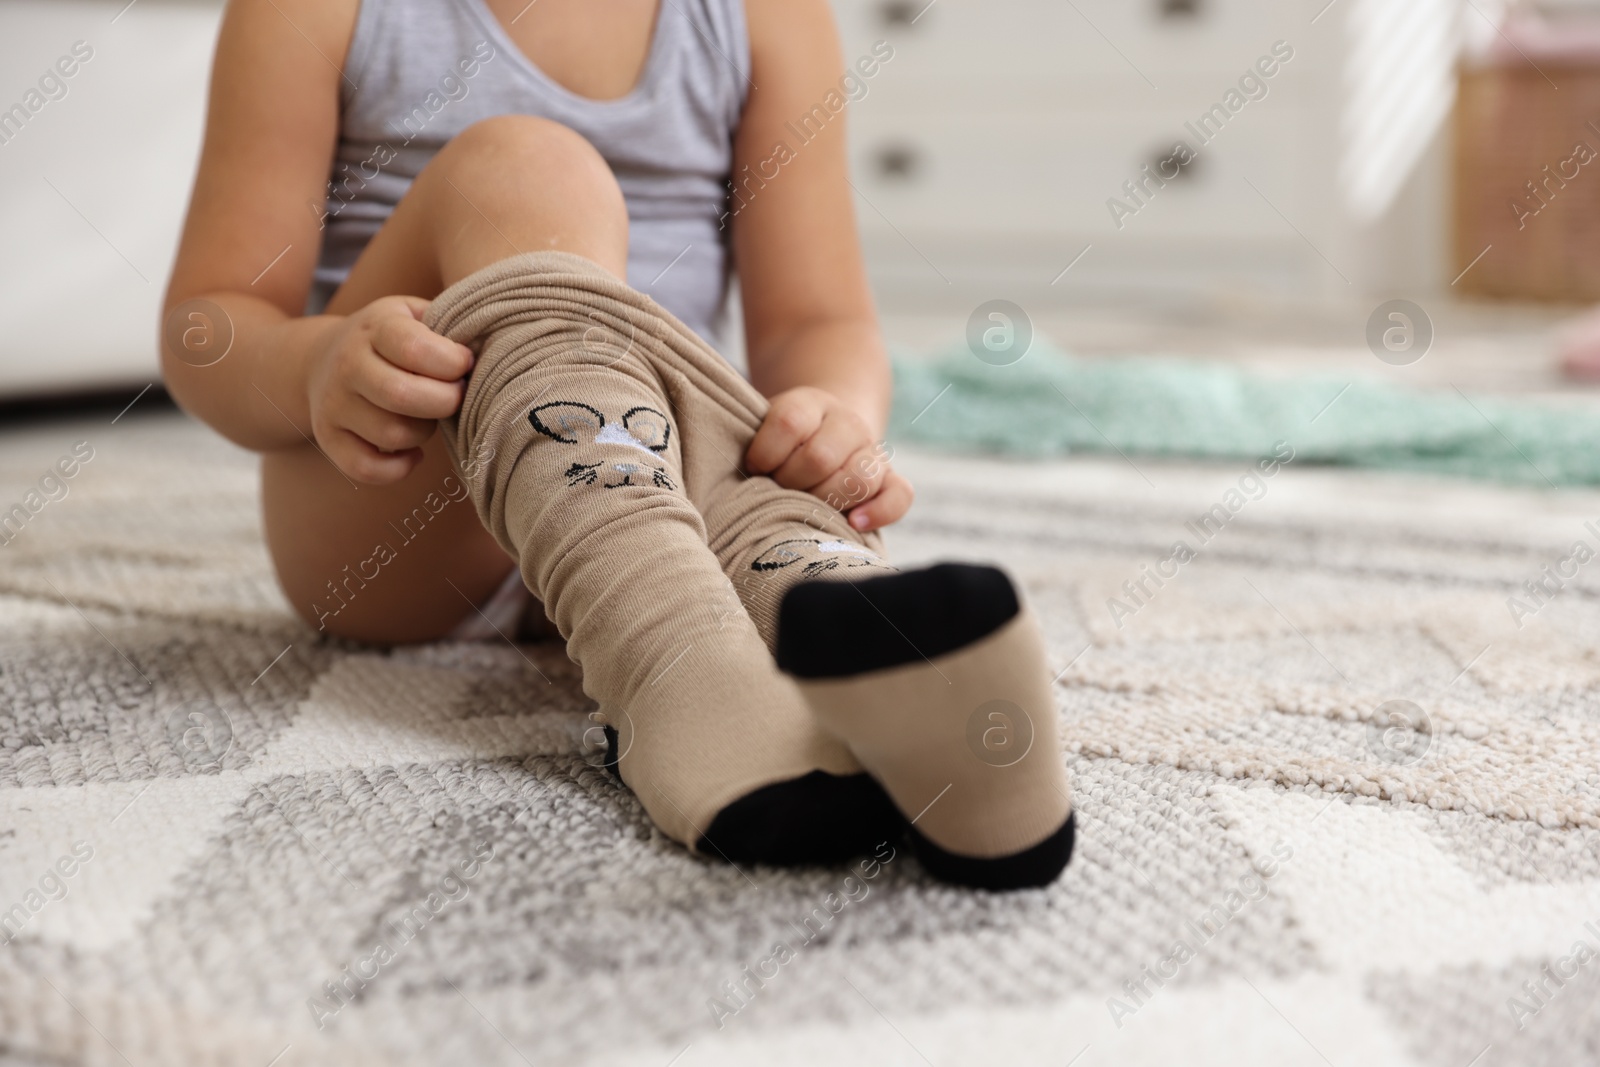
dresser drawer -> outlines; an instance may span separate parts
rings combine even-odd
[[[1313,134],[1302,108],[1260,106],[1237,115],[1205,146],[1163,110],[1051,111],[952,114],[926,111],[862,112],[852,130],[853,180],[866,203],[858,211],[862,227],[987,235],[1047,232],[1109,242],[1131,233],[1141,238],[1275,238],[1295,235],[1279,211],[1303,230],[1312,229],[1305,177],[1298,172],[1302,141]],[[1123,183],[1139,176],[1142,165],[1166,158],[1179,137],[1199,149],[1194,163],[1178,178],[1135,201],[1123,190]],[[1135,211],[1116,222],[1106,201],[1114,196]]]
[[[1295,52],[1285,71],[1313,65],[1330,53],[1336,26],[1312,25],[1301,7],[1258,0],[1193,0],[1196,14],[1163,18],[1160,11],[1179,0],[992,0],[936,0],[835,0],[847,65],[870,51],[874,41],[887,41],[896,51],[878,78],[885,83],[912,84],[917,92],[976,92],[988,99],[1023,85],[1039,90],[1054,86],[1133,100],[1151,99],[1200,80],[1201,92],[1219,94],[1281,39]]]

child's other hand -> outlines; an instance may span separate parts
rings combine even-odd
[[[913,491],[909,482],[890,467],[882,446],[874,439],[867,421],[832,394],[817,387],[799,386],[772,396],[769,411],[745,455],[746,466],[752,473],[768,475],[785,487],[808,491],[844,513],[853,528],[866,533],[902,519],[912,503]]]
[[[330,332],[322,348],[314,354],[307,386],[313,433],[326,455],[351,479],[370,484],[391,484],[404,478],[422,459],[421,445],[434,434],[439,419],[456,413],[463,398],[465,377],[473,365],[472,351],[429,330],[421,321],[429,302],[415,297],[383,297],[344,319]]]

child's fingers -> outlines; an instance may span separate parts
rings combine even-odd
[[[406,295],[399,295],[394,297],[388,298],[397,302],[401,305],[419,322],[423,321],[431,301],[416,296]]]
[[[838,469],[809,491],[840,511],[848,511],[877,495],[889,471],[889,467],[875,443],[861,448]]]
[[[781,485],[789,488],[812,490],[842,468],[857,450],[870,441],[868,431],[860,419],[843,408],[835,407],[826,412],[819,428],[794,450],[770,476]]]
[[[466,376],[474,363],[471,350],[433,332],[414,318],[390,316],[383,319],[373,334],[373,348],[388,362],[406,371],[444,382],[454,382]]]
[[[387,453],[376,448],[351,431],[343,428],[334,430],[324,445],[330,458],[340,470],[355,481],[372,485],[392,484],[405,478],[423,459],[422,449],[416,448],[401,452]]]
[[[387,412],[419,419],[436,419],[448,417],[458,411],[465,388],[460,380],[445,381],[404,370],[386,360],[369,358],[356,375],[355,390],[359,397]]]
[[[910,483],[897,472],[890,470],[886,474],[882,487],[876,496],[848,512],[848,520],[853,528],[863,532],[879,529],[900,520],[909,510],[914,498],[914,491]]]
[[[410,418],[390,412],[359,397],[354,397],[337,418],[338,425],[353,432],[375,448],[387,453],[400,452],[419,447],[436,432],[438,423],[434,419]]]
[[[745,460],[748,470],[757,474],[771,473],[787,460],[796,449],[816,432],[823,422],[826,408],[820,401],[803,395],[783,394],[773,405],[747,450]]]

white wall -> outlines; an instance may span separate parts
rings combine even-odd
[[[93,54],[66,83],[66,96],[48,101],[0,147],[0,396],[142,384],[156,380],[159,307],[198,150],[210,54],[221,4],[158,0],[141,0],[123,11],[126,0],[4,0],[0,5],[0,113],[27,100],[27,92],[79,41]]]

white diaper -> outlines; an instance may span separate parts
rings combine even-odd
[[[520,572],[513,567],[498,588],[452,630],[447,639],[458,641],[480,641],[502,639],[516,640],[520,621],[529,604],[535,599],[523,582]]]

